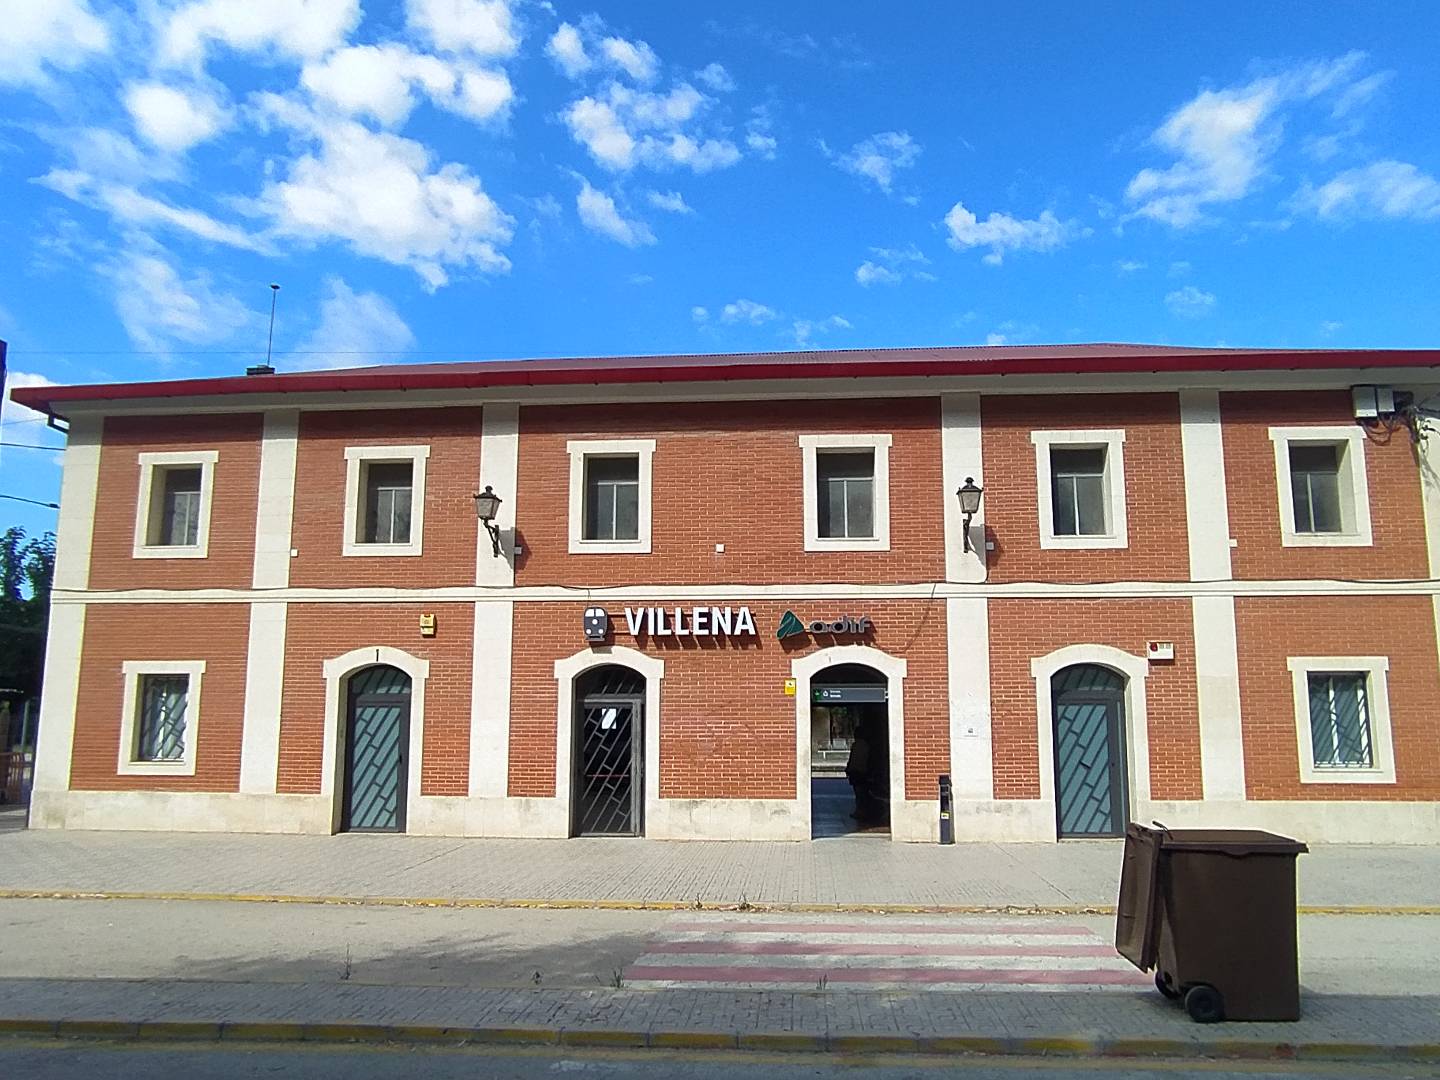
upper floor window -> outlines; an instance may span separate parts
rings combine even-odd
[[[1388,659],[1384,657],[1292,657],[1287,661],[1293,677],[1301,783],[1393,783],[1395,779],[1387,688]]]
[[[804,500],[804,546],[807,551],[838,550],[889,550],[889,452],[893,438],[887,434],[858,434],[850,435],[800,435]]]
[[[138,558],[204,558],[208,553],[208,538],[214,469],[219,456],[216,451],[142,453],[138,455],[140,473],[133,555]]]
[[[1271,427],[1270,434],[1275,450],[1282,542],[1284,546],[1367,546],[1373,543],[1364,450],[1364,432],[1356,425],[1323,427]]]
[[[426,465],[429,454],[429,446],[364,446],[346,448],[345,530],[342,549],[344,555],[420,555],[422,550]]]
[[[566,444],[570,460],[569,519],[569,551],[573,553],[650,553],[651,544],[652,461],[655,449],[654,439],[623,439],[615,440],[571,440]]]
[[[200,690],[205,661],[125,661],[122,665],[125,703],[121,717],[120,748],[118,772],[123,775],[147,774],[194,775],[200,708]]]
[[[1037,496],[1041,548],[1057,549],[1120,548],[1128,546],[1123,449],[1125,434],[1123,430],[1032,431],[1031,438],[1036,450]]]

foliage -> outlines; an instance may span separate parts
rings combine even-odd
[[[53,532],[28,540],[24,529],[16,526],[0,534],[0,691],[19,691],[22,698],[39,694],[55,556],[55,538]]]

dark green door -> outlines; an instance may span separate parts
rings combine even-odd
[[[355,673],[350,679],[346,729],[344,785],[341,829],[347,831],[404,832],[405,825],[411,684],[410,676],[391,666],[374,666]]]
[[[1076,665],[1058,672],[1052,680],[1055,782],[1058,836],[1062,837],[1114,837],[1123,835],[1127,819],[1126,762],[1123,734],[1124,679],[1116,673],[1095,665]]]

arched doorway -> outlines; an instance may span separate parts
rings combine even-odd
[[[1123,836],[1128,816],[1128,801],[1124,713],[1125,701],[1125,677],[1113,670],[1096,664],[1077,664],[1059,670],[1051,678],[1057,830],[1059,838]]]
[[[640,836],[644,829],[644,708],[646,688],[644,676],[629,667],[609,664],[585,670],[575,681],[572,768],[572,836]]]
[[[847,663],[827,667],[813,675],[810,682],[811,820],[812,839],[859,833],[890,834],[890,753],[887,676],[865,664]]]
[[[343,768],[343,785],[340,827],[342,831],[405,832],[412,678],[402,670],[388,665],[373,665],[354,672],[348,679]]]

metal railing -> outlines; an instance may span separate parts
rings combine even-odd
[[[28,802],[34,757],[31,751],[17,751],[0,751],[0,802],[9,805],[18,805]]]

